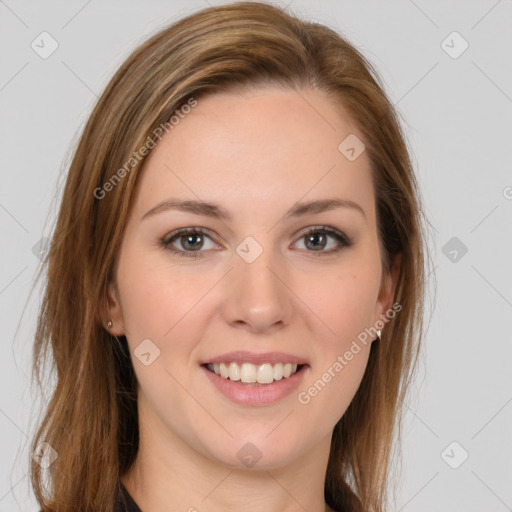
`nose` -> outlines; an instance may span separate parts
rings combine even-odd
[[[290,323],[293,312],[293,294],[288,286],[286,273],[282,265],[278,264],[271,251],[264,251],[252,264],[245,261],[236,254],[233,267],[224,290],[225,296],[223,307],[223,314],[226,322],[235,327],[244,328],[254,333],[261,333],[274,331],[282,328]]]

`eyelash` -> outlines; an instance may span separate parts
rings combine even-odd
[[[353,245],[353,241],[343,233],[326,226],[318,226],[320,227],[315,227],[302,234],[298,240],[300,240],[311,234],[324,233],[333,237],[341,245],[336,248],[325,251],[305,251],[312,253],[316,256],[320,256],[331,255],[340,251]],[[206,251],[189,251],[177,250],[171,247],[172,242],[185,234],[199,234],[207,236],[211,239],[210,235],[204,230],[200,228],[185,228],[177,231],[169,236],[162,239],[160,243],[166,250],[181,257],[190,258],[198,258],[200,253]]]

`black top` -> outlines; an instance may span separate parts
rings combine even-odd
[[[140,509],[120,480],[120,492],[117,498],[115,507],[113,512],[142,512]]]

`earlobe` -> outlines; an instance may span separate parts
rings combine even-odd
[[[101,310],[100,314],[103,326],[111,335],[116,336],[124,335],[124,324],[122,310],[119,298],[119,293],[114,282],[111,280],[107,285],[106,292],[101,306]]]
[[[386,309],[390,309],[394,301],[395,294],[398,280],[400,274],[402,257],[402,253],[400,252],[394,256],[392,266],[390,273],[390,285],[389,298],[389,302]]]
[[[397,253],[393,259],[390,271],[383,278],[377,303],[375,323],[376,322],[386,317],[386,313],[392,308],[393,303],[398,280],[400,274],[402,253]]]

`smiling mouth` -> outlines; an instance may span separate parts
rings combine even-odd
[[[303,364],[287,363],[283,363],[279,362],[274,364],[268,363],[259,364],[245,363],[239,364],[235,361],[223,363],[208,363],[203,366],[213,373],[226,380],[237,381],[242,384],[266,385],[271,384],[282,379],[287,379],[300,371],[307,365]]]

